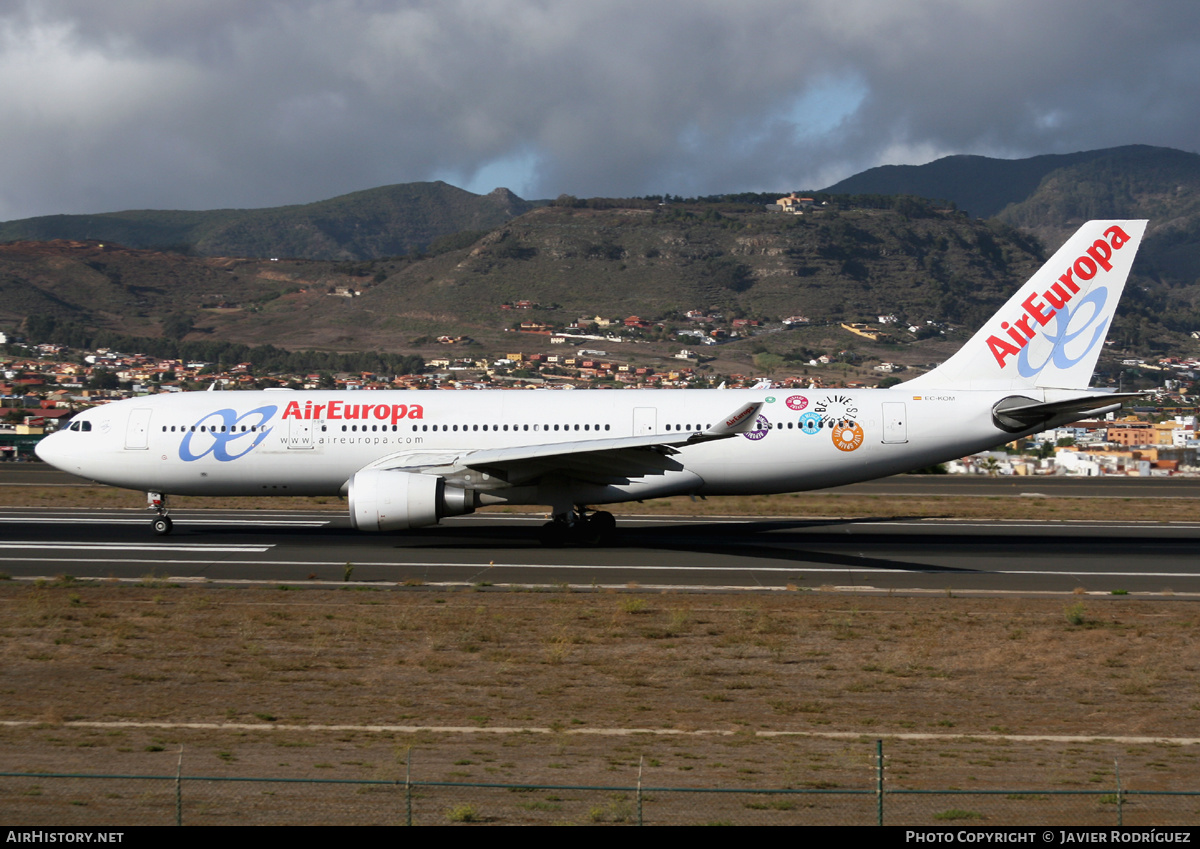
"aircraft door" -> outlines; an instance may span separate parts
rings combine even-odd
[[[298,418],[289,419],[287,446],[288,450],[310,450],[314,448],[314,429],[320,422],[316,420],[306,420]]]
[[[148,440],[149,426],[152,410],[147,408],[132,409],[128,421],[125,442],[125,450],[148,450]]]
[[[906,404],[902,402],[886,402],[882,404],[883,410],[883,431],[882,442],[895,444],[908,442],[907,430]]]
[[[633,413],[633,435],[640,435],[653,434],[657,432],[657,409],[649,407],[635,407]]]

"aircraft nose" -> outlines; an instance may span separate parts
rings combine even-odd
[[[45,437],[37,443],[34,449],[36,455],[43,461],[62,470],[66,461],[67,454],[64,450],[64,434],[56,433]]]

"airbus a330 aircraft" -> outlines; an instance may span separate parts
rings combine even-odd
[[[1083,226],[954,356],[934,370],[889,389],[560,391],[265,391],[165,394],[124,400],[85,411],[37,446],[37,455],[58,468],[105,484],[146,491],[158,534],[171,532],[167,495],[347,495],[353,527],[369,531],[393,531],[425,526],[493,504],[548,505],[553,517],[544,531],[546,541],[595,541],[614,526],[613,516],[592,506],[674,495],[770,494],[824,488],[896,474],[971,454],[1091,414],[1115,411],[1128,396],[1087,389],[1094,367],[1146,225],[1146,221],[1092,221]]]

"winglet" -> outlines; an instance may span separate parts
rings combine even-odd
[[[719,438],[747,432],[755,428],[759,412],[763,406],[763,401],[748,403],[702,433],[704,438]]]

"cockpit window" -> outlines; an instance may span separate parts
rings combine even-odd
[[[90,421],[76,421],[71,423],[68,429],[72,431],[77,431],[90,432],[92,429]]]

